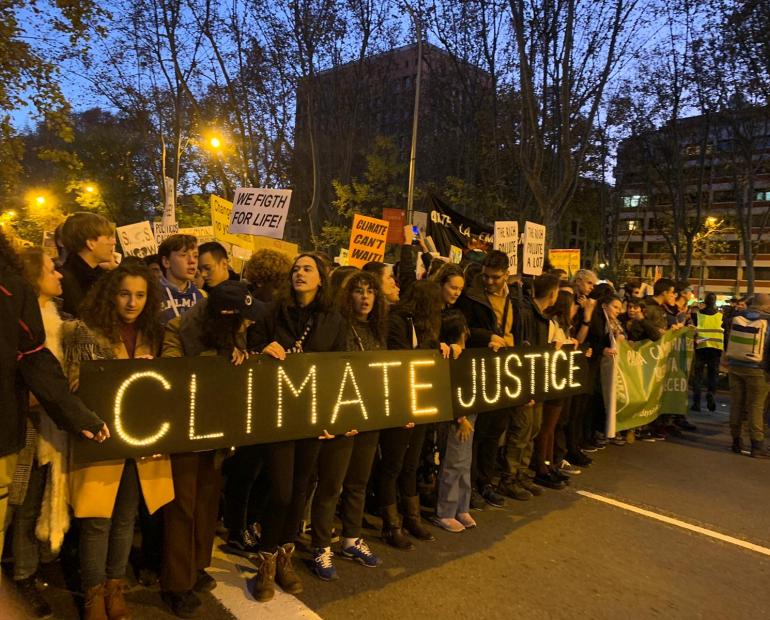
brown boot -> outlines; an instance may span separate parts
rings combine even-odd
[[[121,579],[108,579],[105,584],[104,593],[106,612],[109,620],[129,620],[130,614],[124,596],[124,590],[125,580]]]
[[[294,543],[287,543],[278,548],[278,554],[276,566],[276,580],[278,584],[286,593],[297,594],[303,591],[303,586],[300,578],[293,567],[292,558],[295,548]]]
[[[266,602],[272,599],[275,593],[275,586],[276,564],[277,553],[259,552],[260,562],[252,589],[252,593],[255,599],[259,602]]]
[[[432,541],[436,539],[422,521],[420,510],[420,500],[419,496],[403,497],[404,517],[404,529],[419,540],[426,541]]]
[[[402,550],[413,550],[415,547],[401,528],[401,519],[395,504],[385,506],[381,508],[383,522],[382,535],[383,540],[395,548]]]
[[[104,584],[100,584],[90,588],[85,592],[84,601],[84,607],[83,620],[108,620],[105,603],[105,593]]]

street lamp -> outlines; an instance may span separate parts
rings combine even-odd
[[[96,190],[95,186],[91,184],[87,184],[84,188],[87,193],[93,194],[97,191]]]
[[[43,206],[46,202],[46,197],[43,195],[37,195],[35,198],[35,203],[40,206]]]
[[[212,136],[209,140],[209,144],[210,148],[214,150],[218,150],[222,148],[222,143],[220,138],[216,136]]]

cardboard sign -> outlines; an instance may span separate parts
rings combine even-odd
[[[526,275],[541,275],[543,267],[545,255],[545,250],[546,228],[542,225],[526,221],[525,223],[523,244],[524,244],[522,273]]]
[[[157,253],[158,249],[158,244],[148,221],[117,227],[116,232],[124,254],[128,256],[134,256],[140,258]]]
[[[349,265],[360,268],[370,261],[383,261],[385,252],[388,227],[388,222],[371,217],[355,214],[351,234],[349,250]]]
[[[554,269],[563,269],[567,274],[570,280],[576,272],[580,270],[581,260],[581,253],[580,249],[551,249],[548,254],[550,263]]]
[[[185,234],[193,236],[197,238],[200,245],[215,240],[214,234],[212,226],[198,226],[196,227],[191,227],[181,228],[177,231],[181,234]]]
[[[449,254],[449,261],[455,264],[459,264],[462,262],[463,254],[462,249],[456,246],[452,245],[451,244]]]
[[[496,221],[494,225],[494,236],[493,249],[499,250],[507,254],[509,261],[509,275],[516,275],[518,271],[518,248],[519,242],[518,221]]]
[[[337,257],[335,257],[335,261],[338,265],[343,266],[349,266],[349,250],[345,248],[341,248]]]
[[[175,234],[178,234],[179,230],[178,224],[162,224],[157,222],[153,224],[153,231],[156,242],[159,245],[167,238]]]
[[[166,226],[176,224],[175,211],[175,182],[173,178],[168,177],[164,177],[164,193],[165,197],[164,206],[164,210],[161,219],[161,223]]]
[[[228,229],[228,233],[265,236],[282,240],[291,199],[292,190],[259,188],[238,188],[235,193],[232,211]]]
[[[228,231],[230,222],[233,203],[212,194],[210,198],[211,208],[211,217],[213,230],[215,239],[223,244],[236,245],[249,249],[253,248],[253,237],[246,235],[242,235],[230,234]]]
[[[43,234],[42,248],[45,255],[49,257],[54,261],[59,258],[59,253],[58,249],[56,245],[55,236],[55,231],[44,231]]]
[[[85,462],[212,449],[316,437],[325,429],[336,436],[352,429],[364,431],[403,426],[410,422],[431,423],[523,404],[529,401],[561,398],[593,389],[587,378],[588,361],[581,350],[546,347],[517,347],[494,352],[486,348],[465,350],[458,360],[444,360],[437,350],[307,353],[290,355],[282,362],[265,355],[254,356],[238,367],[224,357],[205,356],[148,360],[119,360],[86,362],[81,366],[79,395],[92,410],[102,412],[112,436],[102,444],[84,440],[75,442],[74,461]]]
[[[405,243],[404,233],[403,229],[406,223],[406,213],[403,209],[383,208],[382,219],[389,223],[389,227],[387,237],[387,243],[401,245]]]

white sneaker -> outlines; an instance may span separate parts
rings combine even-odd
[[[563,473],[569,475],[578,475],[582,473],[582,470],[575,466],[571,464],[565,459],[563,459],[558,469]]]

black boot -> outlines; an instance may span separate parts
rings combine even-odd
[[[404,528],[413,536],[419,540],[426,541],[432,541],[436,539],[422,521],[420,511],[420,500],[419,496],[407,497],[403,497],[404,515]]]
[[[757,441],[751,440],[751,449],[750,456],[753,458],[770,459],[770,455],[765,448],[764,441]]]
[[[382,536],[383,540],[395,548],[402,550],[413,550],[415,547],[401,528],[401,518],[395,503],[381,508],[383,521]]]
[[[707,403],[707,407],[708,411],[713,412],[716,410],[716,404],[713,393],[707,393],[706,397]]]
[[[733,452],[737,454],[741,454],[743,449],[742,439],[739,437],[734,437],[733,439],[732,446],[731,448]]]
[[[692,404],[690,410],[696,412],[701,412],[700,399],[701,398],[696,398],[698,399],[694,399]]]
[[[38,589],[35,576],[24,579],[15,582],[17,590],[31,618],[49,618],[53,615],[52,610],[47,601],[43,598]]]

